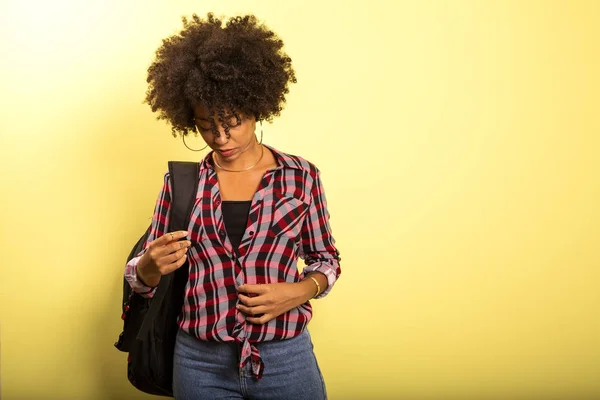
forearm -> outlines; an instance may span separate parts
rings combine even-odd
[[[165,173],[163,186],[156,201],[152,219],[152,222],[146,242],[139,253],[127,263],[125,270],[125,278],[129,283],[133,291],[147,297],[152,297],[160,277],[147,276],[148,274],[144,265],[146,262],[145,254],[149,244],[164,234],[168,226],[169,220],[169,210],[171,202],[171,194],[169,173]]]
[[[307,301],[317,296],[323,292],[327,288],[328,284],[327,277],[323,273],[317,272],[309,272],[305,277],[299,284],[303,289],[303,298]]]
[[[304,276],[308,277],[318,272],[320,291],[314,298],[321,298],[326,296],[331,290],[341,273],[340,264],[341,259],[334,240],[329,223],[329,215],[327,208],[325,196],[321,182],[317,174],[311,193],[312,201],[307,216],[304,222],[301,234],[302,257],[305,263],[304,272]]]

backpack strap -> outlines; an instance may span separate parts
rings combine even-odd
[[[198,188],[199,172],[199,162],[183,162],[171,161],[168,163],[171,183],[171,204],[168,231],[187,230]],[[151,300],[150,306],[138,334],[138,338],[143,338],[153,322],[166,298],[176,296],[173,300],[174,307],[181,307],[183,300],[183,290],[188,278],[188,260],[180,268],[169,274],[162,276],[155,293]]]
[[[199,171],[199,163],[195,162],[181,162],[169,161],[169,171],[171,179],[172,202],[169,226],[168,231],[187,230],[198,187]]]

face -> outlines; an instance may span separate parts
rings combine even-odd
[[[211,120],[209,108],[199,105],[194,108],[195,123],[198,131],[208,146],[220,155],[220,158],[230,161],[234,160],[249,149],[251,149],[256,142],[255,135],[256,119],[252,117],[238,113],[226,111],[224,121],[219,121],[219,117],[215,111]]]

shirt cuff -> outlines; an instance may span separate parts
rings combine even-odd
[[[142,256],[138,256],[131,259],[127,264],[125,270],[125,278],[129,284],[133,291],[147,298],[151,298],[154,294],[156,287],[151,287],[146,285],[138,278],[137,273],[137,266]]]
[[[318,272],[322,273],[326,276],[328,284],[326,288],[318,295],[313,298],[318,299],[326,296],[330,292],[338,277],[339,263],[333,259],[329,260],[320,261],[309,265],[304,267],[303,272],[304,277],[313,272]]]

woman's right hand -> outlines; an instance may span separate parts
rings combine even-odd
[[[162,275],[165,275],[181,267],[187,259],[187,251],[192,243],[188,240],[179,240],[189,235],[185,230],[165,234],[152,241],[140,259],[136,271],[139,279],[148,286],[152,287],[157,286]]]

